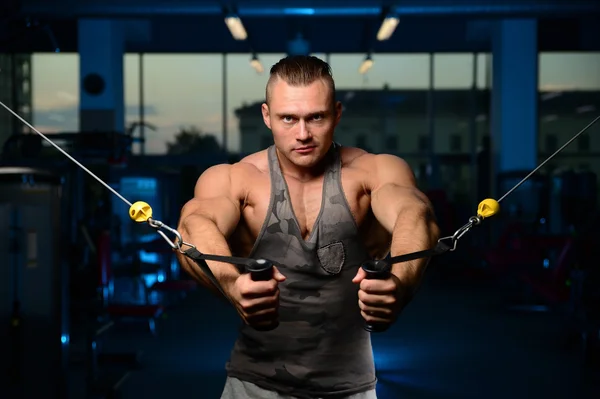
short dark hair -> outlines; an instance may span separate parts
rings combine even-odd
[[[270,76],[266,88],[266,102],[269,103],[270,93],[270,88],[273,83],[279,79],[281,79],[292,86],[304,86],[309,85],[315,81],[321,79],[327,83],[330,89],[333,103],[335,98],[335,85],[331,68],[328,63],[315,56],[307,56],[298,55],[294,56],[289,56],[282,59],[272,66],[270,70]]]

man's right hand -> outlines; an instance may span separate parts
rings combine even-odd
[[[244,273],[237,278],[229,290],[229,295],[237,309],[240,315],[247,324],[258,330],[267,330],[272,328],[278,324],[279,292],[278,284],[285,281],[286,277],[278,271],[277,267],[273,267],[273,275],[270,280],[260,281],[254,281],[249,273]]]

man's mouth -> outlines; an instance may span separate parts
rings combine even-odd
[[[302,154],[306,154],[311,152],[314,150],[315,146],[303,146],[305,147],[300,147],[295,149],[295,151]]]

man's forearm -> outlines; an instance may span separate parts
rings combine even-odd
[[[391,251],[391,255],[395,256],[430,249],[435,245],[439,237],[439,230],[434,220],[432,213],[429,208],[423,207],[412,210],[405,210],[397,218],[392,235]],[[429,258],[424,258],[406,262],[400,263],[392,265],[392,273],[412,292],[416,291],[420,284],[422,277],[429,262]]]
[[[179,230],[184,241],[194,245],[199,252],[209,254],[225,256],[231,256],[232,254],[226,239],[212,220],[200,215],[190,215],[181,221]],[[207,265],[223,290],[227,293],[228,287],[234,283],[240,273],[236,266],[228,263],[211,261],[206,261]],[[183,268],[201,284],[212,291],[221,295],[220,291],[214,285],[196,262],[183,254],[177,252],[177,257]]]

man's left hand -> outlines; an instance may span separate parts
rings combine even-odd
[[[367,323],[374,324],[392,324],[407,302],[408,297],[406,288],[402,283],[392,272],[387,279],[367,279],[367,273],[360,267],[358,272],[351,282],[359,284],[358,303],[361,310],[361,314]]]

